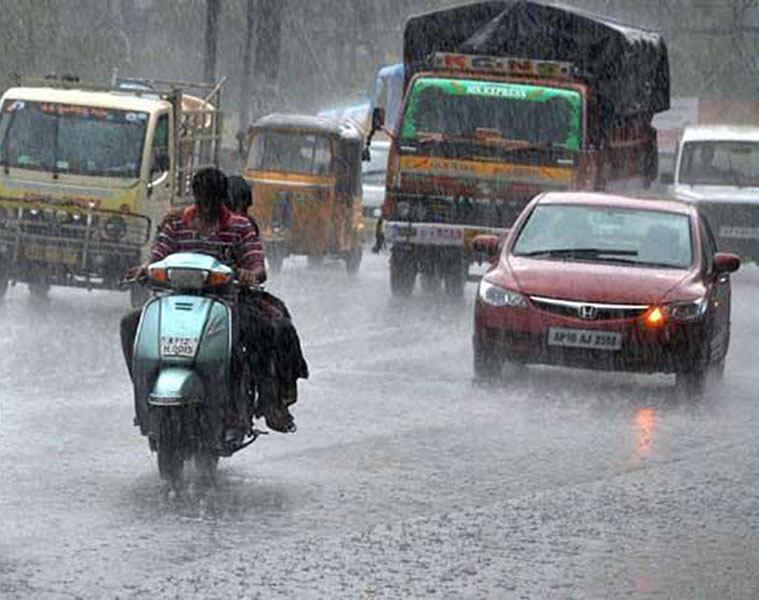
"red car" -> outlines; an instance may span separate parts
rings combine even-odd
[[[521,363],[537,363],[606,370],[675,373],[678,386],[694,392],[700,390],[710,369],[722,373],[729,345],[731,290],[729,274],[739,269],[740,261],[736,255],[718,253],[712,232],[695,207],[672,200],[630,198],[606,194],[571,192],[541,194],[525,208],[502,245],[496,236],[477,236],[474,251],[488,255],[494,263],[479,285],[475,307],[474,368],[477,378],[498,376],[505,360]]]

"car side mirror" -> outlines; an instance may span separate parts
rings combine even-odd
[[[715,273],[732,273],[738,270],[741,263],[740,259],[737,255],[728,253],[716,253],[713,258],[713,268]]]
[[[385,127],[385,107],[374,107],[372,115],[372,130],[379,130]]]
[[[481,263],[483,258],[487,258],[490,263],[496,263],[500,249],[500,244],[499,237],[495,235],[481,234],[475,237],[472,243],[472,249],[478,263]]]
[[[664,185],[673,185],[674,183],[674,173],[667,172],[660,174],[659,182]]]

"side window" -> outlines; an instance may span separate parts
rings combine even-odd
[[[705,265],[708,272],[711,272],[713,267],[713,259],[714,255],[718,250],[712,231],[706,219],[702,216],[699,217],[701,232],[701,236],[703,240]]]
[[[151,150],[151,176],[164,173],[170,169],[169,140],[169,127],[168,114],[163,114],[158,117],[156,123]]]

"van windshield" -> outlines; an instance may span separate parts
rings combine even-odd
[[[581,96],[577,91],[529,85],[460,79],[422,78],[415,82],[407,101],[401,134],[401,138],[409,141],[431,135],[456,138],[461,137],[474,139],[483,134],[508,142],[513,141],[560,147],[570,150],[580,150]]]
[[[138,178],[140,174],[148,115],[144,113],[68,104],[14,100],[6,100],[1,109],[0,122],[0,161],[4,166],[66,174],[130,178]]]
[[[759,143],[755,142],[721,141],[702,141],[684,143],[680,165],[679,183],[689,185],[704,185],[750,187],[759,187]]]
[[[324,176],[333,173],[333,168],[329,137],[321,135],[270,131],[258,133],[254,138],[248,157],[247,168],[256,171],[272,171]]]

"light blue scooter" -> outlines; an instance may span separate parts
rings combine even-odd
[[[175,482],[180,478],[185,460],[194,457],[196,467],[202,474],[213,475],[219,457],[228,456],[252,443],[261,432],[251,427],[257,401],[247,358],[247,350],[239,341],[237,298],[240,289],[234,278],[234,271],[213,257],[194,253],[175,253],[149,267],[145,282],[155,293],[143,308],[135,341],[132,370],[137,423],[157,455],[159,472],[163,479]]]

